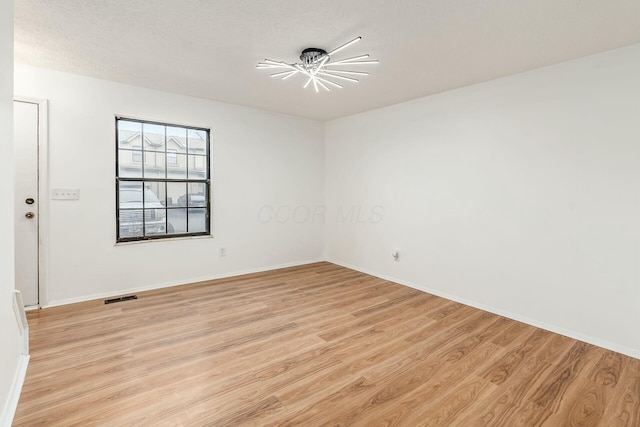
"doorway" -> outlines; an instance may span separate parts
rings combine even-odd
[[[14,103],[15,186],[14,191],[15,287],[21,292],[25,307],[34,308],[42,306],[46,301],[44,286],[46,268],[44,247],[46,227],[47,200],[46,179],[47,140],[46,136],[47,110],[46,101],[23,98],[15,98]]]

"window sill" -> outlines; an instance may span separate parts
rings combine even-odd
[[[116,242],[113,246],[122,246],[142,244],[154,242],[169,242],[190,240],[203,239],[212,239],[215,237],[212,235],[205,235],[201,236],[187,236],[171,238],[156,239],[142,240],[131,241],[121,242]]]

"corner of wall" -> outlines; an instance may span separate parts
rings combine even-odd
[[[3,131],[3,137],[0,141],[0,149],[3,154],[0,158],[0,192],[3,196],[3,203],[0,209],[0,245],[0,326],[0,376],[0,404],[2,408],[0,415],[0,425],[11,425],[21,391],[27,368],[28,356],[21,356],[21,336],[16,324],[13,307],[14,301],[14,229],[13,225],[14,213],[13,193],[14,179],[13,150],[14,152],[13,133],[14,52],[13,21],[13,1],[0,2],[0,127]]]
[[[18,365],[10,387],[8,396],[3,406],[3,410],[0,416],[0,426],[11,426],[17,407],[22,389],[24,381],[26,377],[27,369],[30,356],[26,355],[21,355],[18,361]]]

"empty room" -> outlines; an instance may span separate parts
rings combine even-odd
[[[640,426],[640,0],[419,0],[379,1],[9,0],[0,2],[0,195],[0,426]]]

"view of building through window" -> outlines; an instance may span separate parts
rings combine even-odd
[[[124,241],[192,235],[210,235],[209,168],[209,130],[116,117],[117,139],[117,171],[116,180],[118,241]]]

